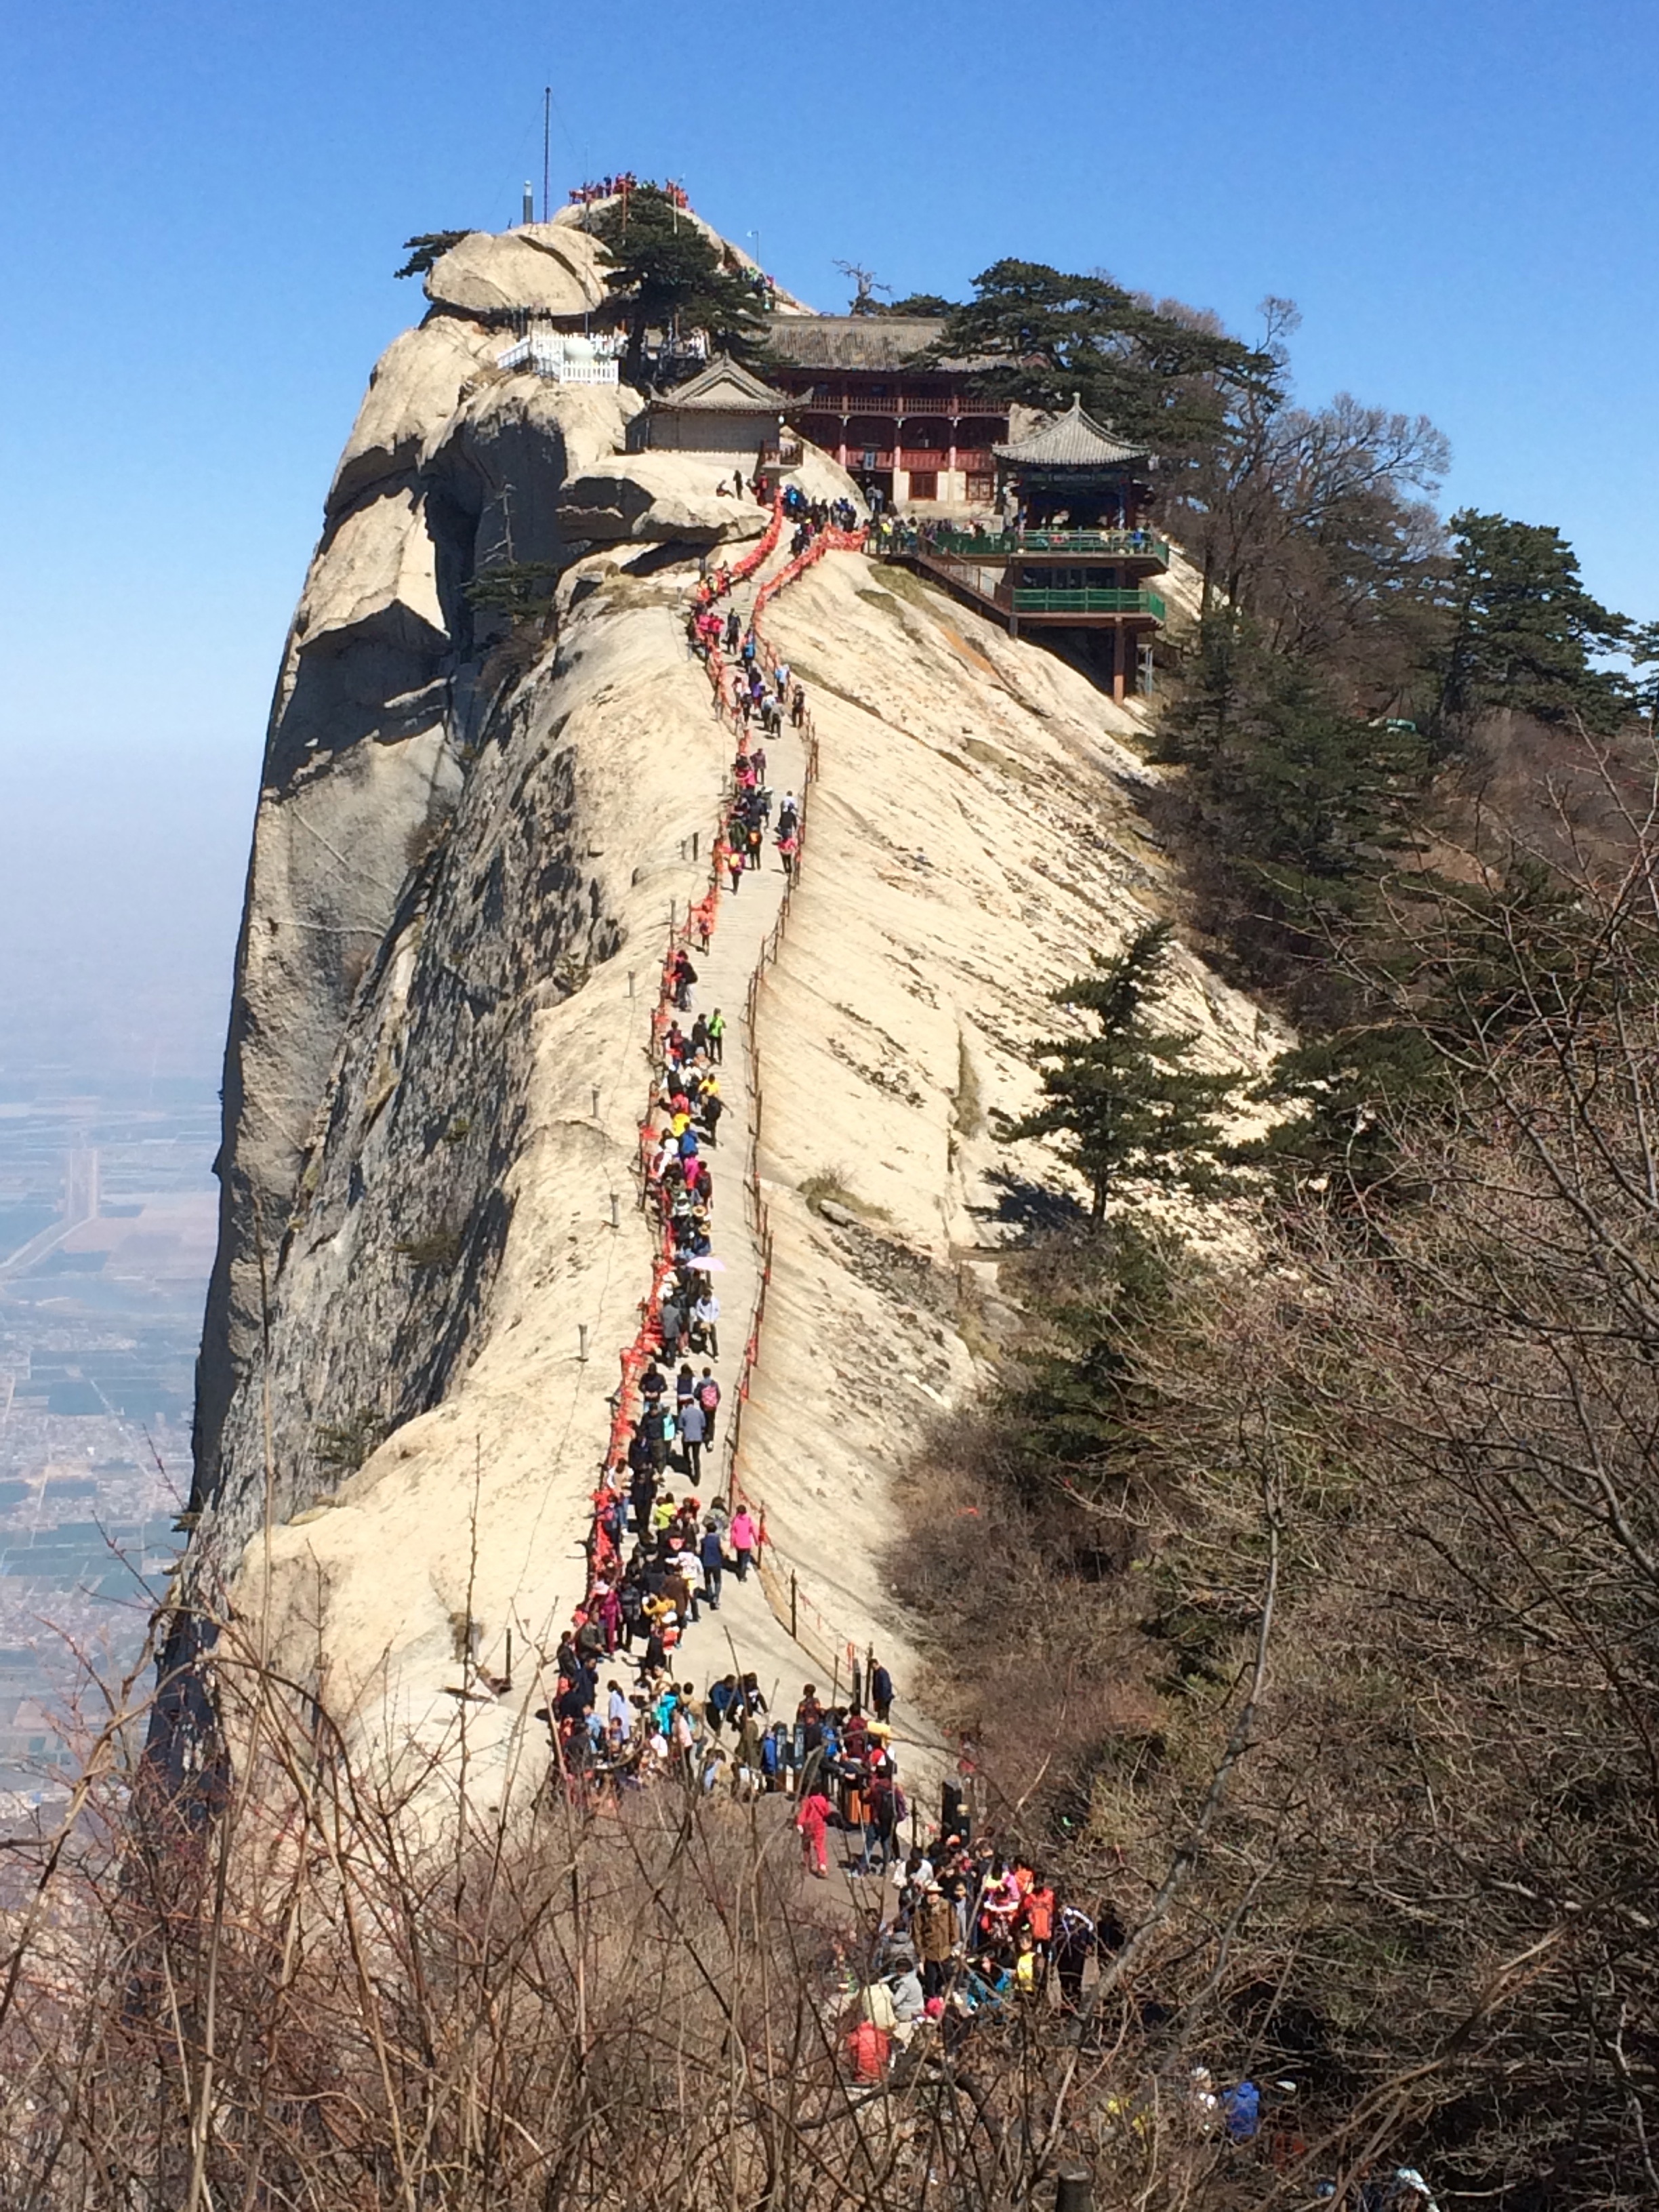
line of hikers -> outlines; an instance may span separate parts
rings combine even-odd
[[[775,797],[764,781],[766,757],[763,746],[739,753],[734,769],[734,794],[722,836],[724,861],[732,893],[738,892],[745,872],[763,866],[764,836],[771,821]],[[787,791],[779,802],[775,842],[787,882],[793,883],[798,865],[800,845],[800,805],[793,791]],[[787,683],[789,671],[781,664],[780,676]]]
[[[700,1500],[707,1468],[712,1475],[722,1392],[712,1363],[720,1359],[720,1301],[714,1288],[713,1155],[718,1152],[726,1021],[720,1009],[692,1014],[698,971],[684,944],[666,963],[651,1145],[645,1160],[645,1200],[655,1219],[663,1249],[631,1435],[596,1496],[588,1595],[557,1650],[557,1690],[544,1711],[567,1786],[583,1793],[635,1785],[678,1765],[684,1778],[708,1787],[719,1764],[706,1758],[712,1729],[693,1716],[711,1714],[716,1740],[731,1700],[719,1691],[707,1702],[670,1678],[679,1641],[704,1609],[718,1610],[725,1575],[744,1580],[758,1556],[763,1529],[741,1498]],[[758,705],[768,732],[779,728],[786,700],[797,728],[805,720],[805,694],[784,665],[768,672],[753,629],[704,605],[690,614],[689,634],[700,651],[718,655],[729,640],[745,672],[730,803],[716,848],[716,865],[730,871],[734,890],[746,869],[760,866],[773,807],[763,746],[749,747],[746,731]],[[759,1691],[751,1675],[738,1689],[742,1711],[733,1711],[736,1786],[757,1788],[782,1753],[761,1745]],[[799,802],[790,791],[779,805],[776,842],[786,878],[793,878],[799,840]],[[599,1668],[621,1656],[637,1668],[631,1693],[610,1679],[601,1700]],[[712,904],[705,902],[700,942],[707,950]]]
[[[806,720],[807,702],[805,685],[794,678],[787,663],[780,663],[769,672],[762,659],[759,641],[752,626],[746,629],[735,609],[723,617],[714,606],[693,609],[687,617],[688,642],[696,656],[706,661],[725,659],[731,663],[736,680],[732,702],[744,733],[757,722],[763,737],[776,735],[787,717],[791,726],[799,731]]]

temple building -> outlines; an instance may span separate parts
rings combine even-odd
[[[1166,617],[1166,603],[1148,582],[1170,567],[1170,548],[1146,525],[1152,498],[1152,457],[1145,447],[1121,439],[1088,415],[1075,397],[1071,409],[993,448],[999,524],[954,529],[941,522],[900,534],[889,550],[947,584],[1015,635],[1031,629],[1100,633],[1090,645],[1115,699],[1151,689],[1152,644]]]
[[[880,315],[829,316],[775,313],[768,318],[770,376],[789,395],[791,416],[799,434],[840,461],[874,503],[885,509],[925,507],[990,510],[997,495],[996,447],[1009,436],[1009,408],[975,390],[975,371],[992,363],[964,361],[914,365],[945,328],[941,319]]]
[[[631,450],[659,449],[741,457],[752,471],[759,461],[776,454],[786,433],[785,416],[791,403],[787,393],[763,380],[726,355],[720,355],[698,374],[653,398],[629,427],[629,443]]]
[[[1146,447],[1123,441],[1085,412],[1076,394],[1069,410],[1043,422],[1017,441],[999,443],[994,449],[1000,506],[1006,514],[1012,508],[1022,525],[1037,527],[1068,526],[1090,530],[1133,531],[1141,524],[1152,501],[1152,456]]]

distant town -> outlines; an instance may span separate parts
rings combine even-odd
[[[187,1498],[193,1365],[215,1236],[216,1194],[210,1167],[217,1136],[217,1103],[211,1084],[180,1079],[110,1080],[97,1086],[45,1066],[0,1074],[0,1826],[51,1802],[80,1761],[87,1730],[107,1713],[95,1683],[114,1684],[141,1656],[148,1622],[182,1540],[174,1523]]]

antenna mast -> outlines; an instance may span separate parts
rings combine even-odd
[[[550,220],[550,199],[551,85],[544,87],[544,155],[542,204],[542,219],[544,223]]]

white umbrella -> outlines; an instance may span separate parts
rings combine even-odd
[[[683,1263],[690,1268],[711,1273],[726,1271],[726,1264],[721,1259],[711,1255],[693,1256]]]

